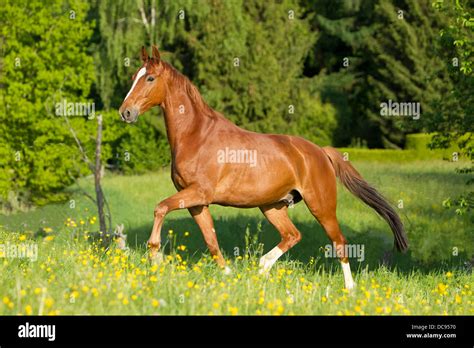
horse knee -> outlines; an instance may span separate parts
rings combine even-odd
[[[168,207],[159,203],[155,208],[154,213],[154,217],[157,218],[164,218],[168,210]]]

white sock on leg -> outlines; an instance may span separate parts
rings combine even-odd
[[[265,273],[269,271],[273,265],[283,253],[283,252],[278,246],[274,248],[269,252],[261,257],[259,265],[260,269],[259,273]]]
[[[353,280],[350,268],[350,266],[349,262],[345,263],[341,261],[342,268],[344,276],[345,288],[349,290],[353,289],[355,285],[354,280]]]

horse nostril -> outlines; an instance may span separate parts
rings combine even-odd
[[[121,114],[120,112],[120,115],[122,120],[125,121],[129,118],[131,113],[129,109],[124,110]]]
[[[121,112],[119,109],[119,113],[122,120],[128,123],[135,122],[137,119],[139,111],[136,107],[132,106],[124,109],[123,108]]]

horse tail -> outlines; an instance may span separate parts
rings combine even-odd
[[[375,210],[389,225],[394,235],[394,240],[397,250],[404,253],[408,248],[408,240],[402,223],[399,216],[393,208],[381,194],[376,189],[366,182],[354,167],[342,157],[341,153],[331,147],[324,147],[323,150],[329,158],[335,170],[336,175],[344,186],[353,194],[360,199],[366,204]]]

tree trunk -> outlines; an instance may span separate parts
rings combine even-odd
[[[98,126],[97,131],[96,145],[95,158],[95,165],[94,176],[96,197],[96,201],[98,209],[98,214],[100,227],[100,231],[103,235],[102,237],[104,244],[108,244],[109,234],[107,229],[104,211],[104,198],[101,186],[101,152],[102,130],[102,115],[99,114],[97,117]]]

